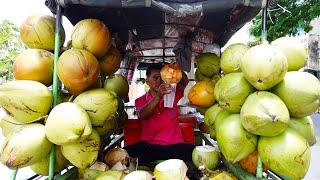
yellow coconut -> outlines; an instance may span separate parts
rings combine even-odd
[[[97,19],[86,19],[79,21],[74,27],[71,37],[72,43],[72,47],[80,49],[85,49],[92,53],[93,54],[98,58],[102,57],[106,54],[110,47],[111,43],[111,37],[110,33],[108,29],[103,22]]]
[[[32,80],[37,81],[49,87],[52,83],[53,69],[53,53],[50,52],[45,50],[39,49],[29,49],[24,51],[19,55],[16,58],[13,65],[13,72],[15,79],[20,80]]]
[[[54,50],[55,40],[55,18],[50,16],[37,14],[38,15],[34,15],[27,17],[27,18],[22,24],[19,29],[21,40],[30,48],[42,49],[49,50],[49,51]],[[60,38],[61,46],[64,42],[65,38],[65,33],[63,27],[61,27],[60,34]]]
[[[22,128],[16,131],[6,138],[4,142],[0,151],[0,161],[9,168],[14,169],[25,167],[35,163],[39,161],[48,156],[52,146],[52,143],[46,138],[44,125],[36,123],[32,124],[26,125]]]
[[[83,137],[87,137],[91,134],[92,130],[92,126],[88,115],[86,111],[78,105],[74,103],[69,102],[65,102],[58,105],[53,108],[48,117],[45,126],[46,131],[46,135],[49,140],[55,144],[60,145],[71,143],[75,142],[79,140]]]
[[[46,115],[49,111],[51,107],[52,101],[52,95],[48,88],[44,85],[40,83],[35,81],[25,80],[17,80],[11,81],[0,85],[0,106],[6,109],[11,116],[17,121],[21,123],[28,123],[36,121],[37,119]]]
[[[100,137],[98,133],[94,130],[93,130],[90,136],[87,137],[75,143],[71,143],[66,145],[61,146],[61,149],[62,153],[66,159],[70,161],[73,165],[79,168],[86,168],[91,166],[97,159],[100,146]]]

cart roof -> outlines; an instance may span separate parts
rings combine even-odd
[[[154,59],[165,56],[170,59],[174,54],[172,50],[179,40],[183,39],[187,42],[192,42],[192,53],[196,54],[211,50],[224,45],[236,31],[249,21],[265,6],[266,0],[167,0],[93,0],[89,1],[69,0],[46,0],[47,7],[54,13],[56,12],[56,5],[57,3],[63,7],[63,15],[74,25],[80,20],[88,18],[94,18],[102,20],[113,34],[118,37],[117,41],[120,45],[122,51],[128,50],[128,43],[133,46],[133,51],[136,51],[141,57],[150,56]]]

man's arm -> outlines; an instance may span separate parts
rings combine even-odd
[[[149,116],[153,114],[154,111],[158,105],[160,100],[160,98],[157,94],[156,96],[154,96],[150,102],[145,105],[142,109],[137,112],[138,118],[141,119],[145,119],[149,117]]]
[[[139,119],[145,119],[152,115],[157,107],[160,101],[160,100],[163,96],[164,95],[170,93],[172,91],[172,87],[168,84],[163,83],[163,84],[160,85],[156,94],[154,94],[152,100],[141,108],[141,109],[137,111],[137,114]]]

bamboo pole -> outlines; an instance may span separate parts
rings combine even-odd
[[[59,90],[58,85],[59,87],[58,82],[59,80],[57,74],[57,63],[59,56],[59,51],[61,43],[60,40],[61,20],[61,8],[58,4],[57,6],[56,20],[55,35],[55,40],[54,59],[53,78],[53,87],[52,85],[53,91],[52,90],[53,98],[53,107],[55,107],[57,105],[58,101],[58,92]],[[49,172],[49,180],[53,180],[54,174],[55,158],[56,152],[55,154],[56,148],[54,144],[50,152]]]

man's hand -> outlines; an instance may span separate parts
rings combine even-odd
[[[172,86],[171,85],[166,83],[162,83],[157,90],[157,94],[160,98],[164,96],[163,95],[171,93],[173,90]]]

